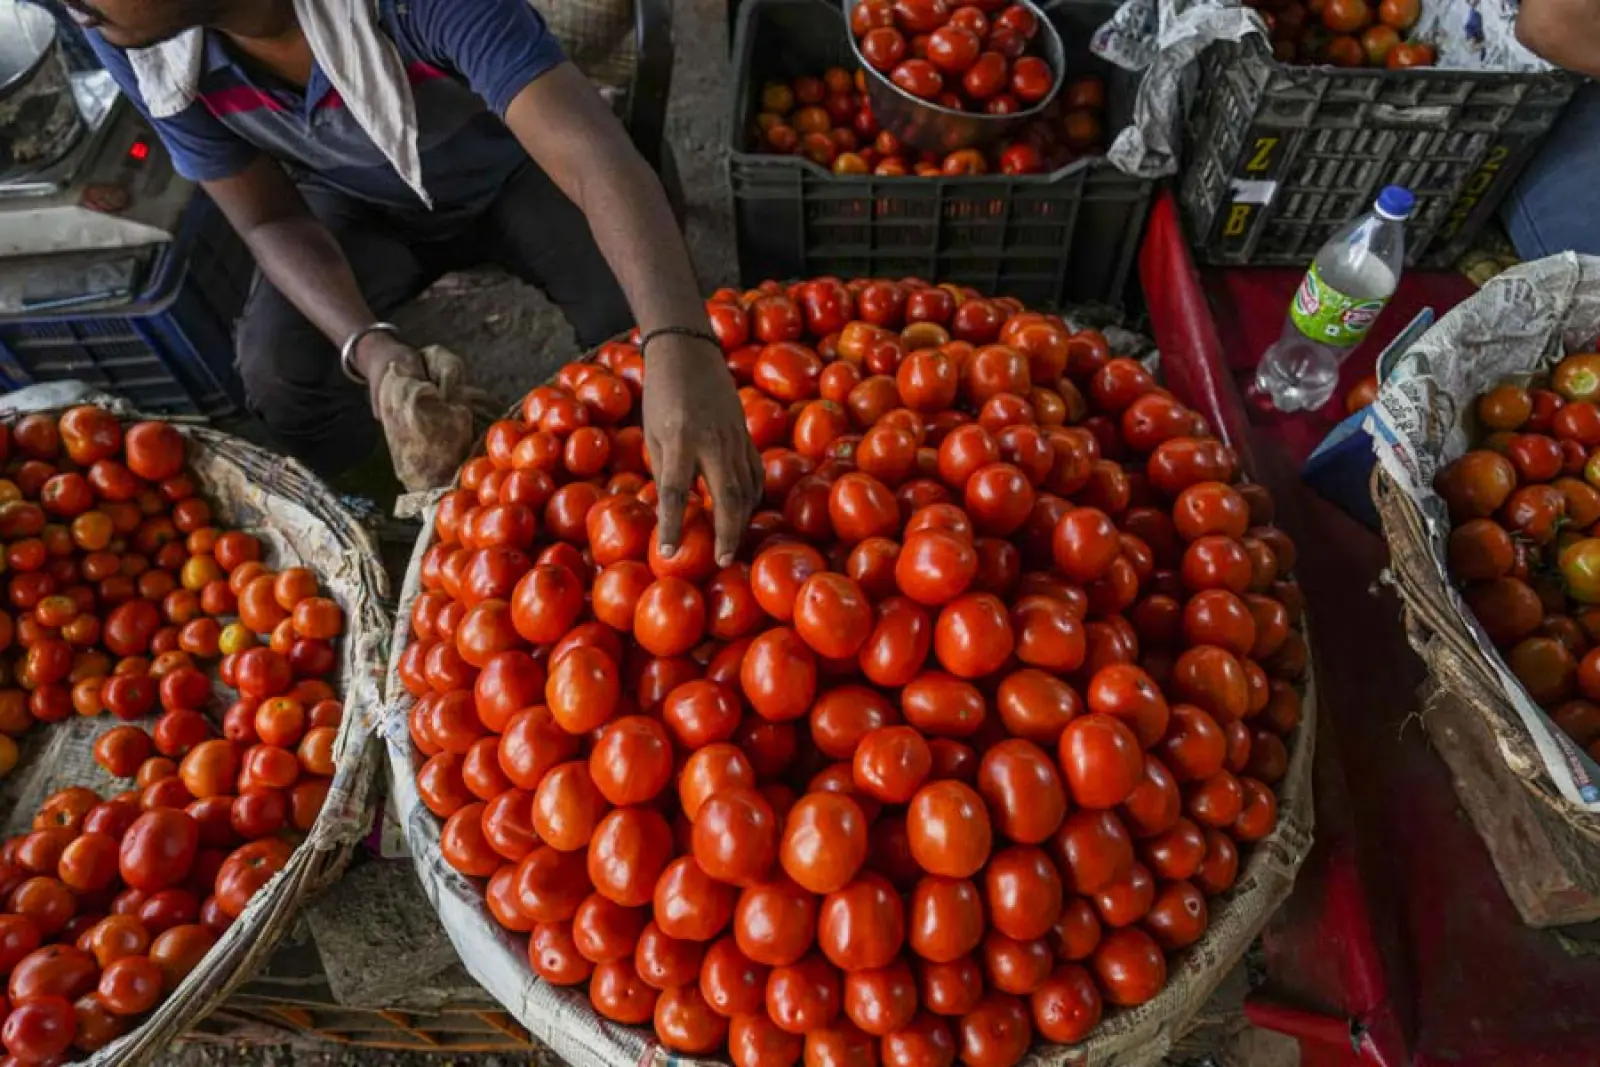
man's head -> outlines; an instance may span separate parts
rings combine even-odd
[[[63,0],[79,25],[98,32],[108,43],[121,48],[139,48],[161,43],[195,27],[216,23],[236,3],[232,0]]]

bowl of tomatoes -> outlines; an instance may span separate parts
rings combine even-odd
[[[917,149],[943,154],[986,145],[1042,115],[1060,90],[1066,65],[1063,41],[1053,24],[1031,0],[986,0],[958,5],[949,0],[845,0],[852,50],[865,73],[866,95],[881,127]]]

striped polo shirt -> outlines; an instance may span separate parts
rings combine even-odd
[[[439,211],[474,211],[486,206],[527,155],[501,120],[513,98],[536,78],[564,60],[560,47],[528,0],[376,0],[380,25],[397,46],[415,101],[423,184]],[[181,175],[197,182],[237,175],[262,151],[278,159],[298,182],[322,185],[359,199],[403,209],[416,209],[422,204],[349,111],[316,62],[305,91],[246,68],[232,55],[224,35],[206,30],[203,66],[195,101],[179,114],[152,122]],[[137,107],[149,117],[126,54],[91,31],[87,36],[106,67]]]

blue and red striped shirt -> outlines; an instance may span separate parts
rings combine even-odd
[[[415,100],[423,183],[438,210],[475,210],[487,204],[527,156],[501,119],[520,90],[564,59],[560,46],[528,0],[378,0],[379,25],[397,45]],[[263,151],[282,162],[297,181],[322,185],[377,204],[416,208],[419,200],[341,101],[322,69],[315,63],[305,91],[248,70],[232,56],[224,36],[207,30],[202,71],[194,103],[173,117],[152,121],[180,174],[198,182],[237,175]],[[89,41],[126,94],[148,115],[126,54],[90,31]]]

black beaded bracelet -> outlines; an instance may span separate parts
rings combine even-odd
[[[663,326],[652,330],[642,336],[639,346],[640,356],[644,356],[650,343],[661,336],[668,335],[680,336],[704,341],[720,349],[721,345],[717,338],[708,331],[691,327],[677,326]]]

